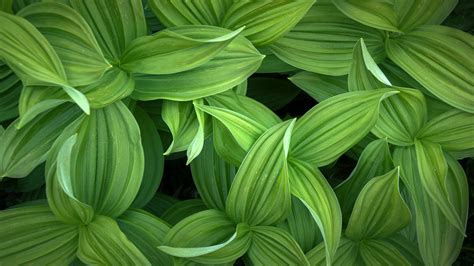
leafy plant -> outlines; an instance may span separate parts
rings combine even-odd
[[[285,0],[273,1],[53,0],[1,1],[0,7],[0,178],[5,208],[0,213],[0,264],[215,265],[452,265],[458,258],[467,229],[469,192],[464,162],[472,163],[474,152],[474,38],[469,32],[441,25],[458,3],[448,0],[417,1]]]

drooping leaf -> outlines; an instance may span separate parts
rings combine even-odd
[[[419,132],[417,138],[420,139],[438,143],[442,146],[444,150],[454,152],[460,152],[466,150],[474,149],[474,115],[472,114],[457,110],[451,110],[436,117],[429,121]]]
[[[309,164],[301,161],[291,160],[289,166],[290,183],[291,187],[291,193],[295,196],[307,207],[320,230],[326,247],[325,253],[329,265],[333,261],[339,242],[341,236],[342,224],[341,210],[335,194],[328,182],[320,172]]]
[[[303,252],[295,240],[291,236],[291,235],[282,229],[276,227],[264,226],[257,226],[252,228],[253,235],[252,244],[249,249],[248,255],[253,265],[310,265]]]
[[[144,171],[142,181],[137,195],[132,204],[133,207],[138,208],[142,208],[153,198],[157,191],[162,179],[164,168],[164,164],[163,149],[159,134],[152,120],[144,110],[137,106],[134,111],[134,116],[140,128],[141,141],[144,153]]]
[[[315,106],[299,119],[295,126],[295,131],[293,135],[292,144],[290,155],[291,157],[320,166],[324,166],[332,162],[363,138],[372,128],[375,124],[378,118],[378,112],[381,101],[398,92],[387,89],[378,89],[378,90],[354,92],[345,93],[328,99]]]
[[[290,31],[277,41],[270,45],[271,52],[285,62],[300,69],[326,75],[338,76],[347,74],[352,60],[352,51],[355,44],[360,38],[364,38],[369,50],[374,57],[376,62],[383,60],[384,56],[384,36],[382,32],[358,23],[350,19],[343,14],[329,1],[318,1],[306,14],[300,22]]]
[[[474,113],[474,78],[471,74],[474,67],[474,62],[466,57],[474,52],[474,37],[467,33],[454,29],[443,26],[431,26],[422,26],[411,32],[388,40],[386,46],[388,57],[407,72],[427,89],[437,97],[450,105],[467,112]]]
[[[319,102],[323,101],[331,97],[344,93],[348,92],[347,77],[345,76],[330,76],[322,75],[305,71],[301,71],[290,77],[288,79],[314,99]]]
[[[449,221],[463,233],[465,230],[465,225],[460,213],[454,208],[453,204],[450,200],[449,193],[447,187],[447,179],[448,167],[446,159],[440,144],[428,141],[418,140],[415,142],[417,163],[419,174],[423,187],[426,191],[433,201],[435,201],[440,209]]]
[[[78,12],[66,5],[57,3],[35,3],[21,10],[17,15],[23,17],[33,24],[49,42],[57,53],[63,65],[70,85],[73,86],[80,86],[92,83],[99,79],[110,66],[105,59],[95,38],[88,24],[81,16]]]
[[[157,246],[162,245],[164,239],[170,228],[165,222],[154,216],[144,211],[133,209],[132,210],[128,210],[117,219],[118,224],[121,230],[127,237],[143,254],[151,264],[166,265],[172,264],[172,258],[157,249]]]
[[[193,101],[194,109],[199,126],[196,134],[192,140],[187,150],[187,165],[189,165],[201,152],[203,148],[205,139],[211,132],[211,121],[209,116],[204,112],[196,107],[204,103],[204,99],[198,99]]]
[[[179,257],[188,258],[199,263],[210,264],[223,263],[232,262],[244,254],[250,246],[250,234],[248,225],[242,224],[235,225],[231,219],[227,217],[225,213],[215,210],[206,210],[187,217],[176,225],[169,231],[164,240],[164,245],[159,247],[160,250],[171,255]]]
[[[86,225],[81,225],[79,228],[79,247],[77,253],[77,255],[81,261],[87,264],[118,265],[118,264],[137,265],[151,265],[147,258],[142,253],[126,236],[120,229],[116,221],[106,216],[96,216],[92,222]]]
[[[409,224],[411,217],[410,211],[408,207],[401,197],[399,189],[399,169],[396,168],[391,171],[383,175],[374,178],[367,183],[361,191],[356,201],[346,229],[345,235],[350,238],[356,240],[382,238],[389,237]]]
[[[341,207],[342,215],[346,223],[349,219],[358,196],[366,184],[373,178],[377,176],[380,176],[388,172],[394,168],[388,144],[385,140],[381,139],[370,142],[365,148],[360,156],[356,166],[347,179],[335,188],[335,192],[338,198]]]
[[[144,100],[165,99],[179,101],[188,101],[216,94],[228,90],[241,83],[257,70],[263,58],[263,57],[253,46],[249,41],[242,36],[238,36],[219,53],[208,62],[198,67],[179,73],[163,75],[149,75],[135,74],[136,88],[132,96],[139,100]],[[201,31],[195,31],[193,26],[184,26],[174,29],[175,33],[194,39],[212,39],[230,33],[230,31],[222,28],[207,26],[200,26]]]
[[[34,168],[46,160],[48,152],[56,139],[67,126],[79,116],[80,112],[77,108],[68,104],[60,106],[48,112],[41,115],[35,120],[20,129],[15,128],[19,124],[18,120],[5,129],[0,146],[0,177],[6,177],[19,178],[27,176]]]
[[[211,139],[208,139],[205,143],[201,153],[191,164],[191,170],[194,182],[201,198],[206,205],[211,209],[225,210],[225,205],[226,199],[236,172],[236,167],[229,164],[220,158],[214,150],[214,147]]]
[[[128,45],[136,38],[146,35],[146,23],[141,0],[132,0],[128,1],[112,0],[107,2],[96,0],[69,0],[71,5],[87,22],[91,28],[100,47],[106,58],[112,63],[117,63]]]
[[[15,208],[0,211],[0,237],[2,240],[0,243],[0,261],[4,264],[12,265],[23,264],[68,264],[72,262],[76,255],[78,239],[78,230],[76,226],[64,224],[55,217],[47,205],[41,204],[42,205]]]
[[[294,124],[294,120],[279,123],[267,130],[255,143],[250,149],[247,155],[238,170],[230,189],[226,203],[226,212],[236,223],[244,222],[250,225],[270,225],[283,221],[291,205],[290,188],[287,162],[286,162],[292,131]]]
[[[223,31],[218,29],[216,35],[211,38],[195,38],[181,35],[179,28],[177,30],[173,29],[167,29],[150,36],[143,36],[132,41],[122,56],[120,66],[124,69],[132,73],[153,74],[172,74],[189,70],[200,66],[208,62],[226,48],[242,30],[242,28],[231,32]],[[200,26],[186,26],[186,29],[198,32],[203,30]],[[206,26],[204,30],[209,28]]]

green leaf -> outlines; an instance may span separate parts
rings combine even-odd
[[[13,2],[13,0],[5,0],[0,3],[0,11],[2,11],[8,13],[13,14],[12,6]]]
[[[394,1],[387,1],[373,0],[365,1],[343,0],[333,0],[334,5],[342,12],[348,17],[365,25],[383,30],[397,32],[401,32],[398,28],[397,13],[396,13]]]
[[[402,265],[407,266],[411,265],[407,260],[397,249],[397,248],[390,244],[388,241],[375,239],[371,239],[369,240],[365,240],[360,246],[360,255],[366,266],[367,265],[374,265],[378,264],[387,265]]]
[[[90,106],[88,100],[84,94],[78,90],[72,87],[66,86],[63,87],[64,90],[67,94],[85,113],[89,115],[90,113]]]
[[[6,121],[14,118],[18,116],[18,106],[19,102],[20,94],[22,90],[22,84],[16,75],[5,65],[4,67],[9,70],[4,71],[0,70],[0,122]],[[2,66],[2,64],[0,60],[0,69]],[[1,77],[5,75],[5,77]]]
[[[127,1],[113,0],[105,2],[96,0],[89,1],[77,0],[69,0],[71,5],[87,22],[90,26],[99,45],[106,58],[112,63],[117,63],[128,45],[135,39],[147,35],[146,23],[141,0],[133,0]]]
[[[378,119],[379,107],[382,100],[398,92],[393,90],[385,89],[377,89],[379,90],[352,92],[345,93],[328,99],[315,106],[299,119],[295,126],[295,131],[293,135],[290,157],[321,166],[328,165],[361,140],[372,128]]]
[[[295,71],[298,69],[294,67],[281,60],[268,49],[268,51],[261,47],[259,51],[263,54],[265,54],[265,57],[261,65],[257,71],[257,73],[275,73],[288,72]]]
[[[23,17],[33,24],[49,42],[57,53],[63,65],[70,85],[73,86],[80,86],[92,83],[99,79],[111,65],[106,61],[94,36],[88,24],[81,16],[78,12],[68,6],[57,3],[35,3],[21,10],[17,15]]]
[[[409,147],[399,147],[395,148],[393,156],[395,162],[401,166],[401,175],[403,182],[407,187],[414,202],[416,211],[416,229],[419,249],[425,265],[451,265],[456,260],[461,249],[464,238],[463,234],[454,226],[449,222],[439,208],[437,203],[431,198],[423,186],[417,165],[417,158],[415,146]],[[449,167],[446,186],[448,189],[449,197],[455,208],[462,218],[465,224],[467,220],[468,200],[468,188],[466,176],[460,164],[449,156],[446,156]]]
[[[202,98],[197,100],[193,100],[194,109],[198,123],[199,127],[197,132],[190,144],[187,150],[187,160],[186,165],[189,165],[201,152],[203,148],[205,139],[211,132],[211,124],[210,117],[196,106],[201,105],[205,102]]]
[[[79,116],[79,110],[73,106],[69,105],[63,105],[41,115],[35,120],[20,129],[16,128],[19,122],[18,120],[8,126],[2,136],[2,141],[0,145],[0,177],[6,177],[19,178],[27,176],[33,169],[46,160],[49,151],[56,139],[67,126]]]
[[[90,116],[83,116],[63,132],[56,142],[53,150],[58,150],[69,137],[77,134],[77,141],[71,149],[70,158],[59,159],[58,163],[70,164],[69,169],[65,169],[63,174],[68,178],[73,192],[78,201],[91,206],[97,214],[106,215],[112,217],[117,217],[130,207],[140,187],[144,170],[144,155],[140,137],[140,130],[133,116],[123,103],[118,102],[105,108],[94,110]],[[50,158],[46,167],[49,177],[59,173],[54,173],[55,156]]]
[[[264,46],[272,43],[280,38],[297,24],[316,0],[303,0],[291,1],[287,0],[281,1],[266,1],[257,1],[251,2],[233,1],[233,5],[227,9],[221,25],[223,27],[231,29],[235,29],[244,26],[246,27],[242,34],[256,46]]]
[[[465,230],[465,223],[464,223],[460,213],[455,209],[452,202],[450,201],[447,186],[447,178],[448,167],[445,156],[441,147],[439,144],[422,140],[417,140],[415,143],[416,151],[416,155],[419,174],[421,178],[421,182],[426,191],[433,201],[436,202],[440,209],[449,221],[463,233]]]
[[[417,27],[426,24],[441,24],[447,16],[451,13],[458,3],[458,0],[433,0],[428,2],[421,0],[405,0],[401,1],[395,1],[395,6],[397,13],[399,21],[399,28],[404,31],[408,32]]]
[[[225,125],[214,119],[213,122],[213,141],[216,152],[219,156],[227,162],[235,166],[239,166],[241,164],[247,153],[247,151],[242,148],[232,134],[226,127]]]
[[[72,262],[76,256],[78,236],[78,231],[76,226],[68,225],[64,224],[56,218],[46,205],[33,206],[16,208],[0,211],[0,236],[2,240],[0,244],[0,259],[3,264],[13,265],[24,264],[38,264],[42,265],[51,264],[68,264]]]
[[[293,66],[306,71],[318,73],[326,75],[338,76],[347,74],[352,60],[352,51],[355,44],[360,38],[364,38],[369,50],[374,57],[376,62],[382,61],[385,56],[384,45],[384,34],[380,31],[358,23],[350,19],[343,14],[329,1],[318,1],[306,14],[302,20],[290,31],[277,41],[270,45],[270,50],[283,61]]]
[[[383,240],[389,243],[397,249],[410,264],[411,265],[423,265],[423,263],[416,242],[412,242],[403,236],[399,234],[395,234],[389,238]]]
[[[397,95],[391,97],[382,103],[380,113],[380,117],[372,132],[380,138],[387,138],[389,142],[399,146],[412,145],[416,135],[425,122],[427,113],[425,100],[421,92],[417,90],[404,88],[392,87],[401,92]],[[353,60],[348,78],[349,91],[369,90],[393,86],[371,57],[362,38],[356,45],[354,49]]]
[[[248,251],[248,255],[253,265],[310,265],[303,252],[295,240],[291,236],[291,235],[282,229],[268,226],[256,226],[252,228],[253,237],[252,244]]]
[[[170,206],[166,211],[164,211],[161,217],[167,222],[171,225],[175,225],[185,218],[194,214],[208,209],[206,205],[204,204],[202,200],[198,199],[188,199],[190,200],[179,201]]]
[[[172,258],[166,254],[159,251],[156,247],[163,244],[163,241],[170,228],[165,222],[154,216],[144,211],[133,209],[132,210],[128,210],[117,219],[117,222],[121,230],[127,237],[143,254],[149,260],[151,264],[158,265],[168,265],[172,264]]]
[[[341,207],[342,215],[346,223],[348,221],[358,196],[366,184],[376,176],[380,176],[390,171],[394,167],[390,153],[389,145],[386,140],[380,139],[371,142],[366,147],[360,156],[356,166],[347,179],[335,188],[335,192],[338,198]]]
[[[330,265],[333,260],[341,237],[342,223],[341,210],[335,194],[328,182],[318,170],[309,164],[301,161],[291,160],[289,164],[289,173],[290,177],[291,193],[299,199],[307,207],[320,230],[326,246],[326,256]]]
[[[141,141],[144,152],[144,171],[142,181],[137,195],[132,204],[133,207],[138,208],[144,207],[153,197],[157,191],[162,179],[164,168],[164,161],[162,144],[157,130],[152,120],[146,112],[141,108],[137,106],[134,111],[134,116],[140,128]]]
[[[382,238],[388,237],[399,231],[410,223],[411,215],[408,207],[401,197],[399,189],[399,168],[396,168],[391,171],[381,176],[375,177],[368,182],[361,191],[356,201],[345,232],[346,236],[355,240]]]
[[[288,170],[286,161],[288,152],[290,138],[294,124],[294,119],[277,124],[266,131],[255,143],[251,148],[238,170],[230,189],[227,199],[226,206],[226,213],[236,222],[244,222],[250,225],[271,225],[280,222],[285,219],[291,204]]]
[[[342,237],[339,244],[333,263],[333,265],[364,265],[364,262],[363,262],[359,252],[359,247],[358,243],[346,238]],[[326,262],[325,251],[324,253],[325,247],[324,243],[321,243],[306,254],[308,260],[312,266],[321,265],[321,266],[329,264]]]
[[[289,80],[305,92],[314,99],[319,102],[323,101],[331,97],[344,93],[348,92],[347,77],[345,76],[327,76],[305,71],[301,71],[288,78]]]
[[[229,164],[220,158],[214,150],[214,147],[211,139],[208,139],[205,143],[201,153],[191,164],[191,170],[194,183],[203,202],[211,209],[225,210],[225,205],[226,199],[236,172],[236,167]]]
[[[194,106],[192,102],[180,102],[164,100],[161,113],[163,120],[169,128],[174,139],[164,154],[168,155],[172,153],[186,150],[189,146],[198,132],[200,126],[195,111]]]
[[[126,236],[120,229],[117,223],[112,219],[105,216],[96,216],[94,220],[90,223],[79,227],[79,246],[77,255],[82,262],[88,264],[115,265],[119,265],[123,264],[128,265],[151,265],[147,259],[140,251]]]
[[[175,204],[179,201],[178,200],[170,196],[164,194],[158,193],[155,194],[155,195],[147,204],[143,209],[153,214],[158,217],[162,217],[164,212],[168,210]]]
[[[211,38],[195,38],[182,35],[178,27],[173,29],[165,29],[151,36],[144,36],[136,39],[128,46],[121,59],[120,67],[132,73],[155,74],[172,74],[189,70],[200,66],[208,62],[226,48],[242,30],[243,28],[230,32],[224,31],[218,29],[215,37]],[[186,30],[191,30],[199,32],[204,29],[201,26],[185,26]],[[206,26],[204,30],[210,29]]]
[[[450,105],[467,112],[474,113],[474,78],[471,74],[474,67],[474,62],[468,59],[468,55],[472,54],[474,50],[474,37],[467,33],[443,26],[422,26],[411,32],[397,37],[390,38],[386,44],[386,48],[388,57],[407,72],[427,89],[437,97]]]
[[[471,149],[474,149],[474,115],[469,113],[464,112],[457,110],[451,110],[436,117],[429,121],[419,132],[417,138],[440,144],[445,151],[458,152]]]
[[[165,75],[135,75],[136,88],[132,96],[139,100],[144,100],[165,99],[179,101],[185,101],[197,99],[226,91],[241,83],[257,70],[263,58],[263,57],[253,46],[248,40],[241,36],[238,36],[219,53],[208,62],[200,66],[190,70],[178,73]],[[231,32],[225,29],[209,26],[201,26],[201,31],[195,31],[195,27],[191,26],[184,26],[174,29],[175,33],[194,39],[207,39],[216,38]]]
[[[248,85],[247,96],[254,99],[263,104],[272,110],[278,110],[284,107],[297,97],[299,90],[287,80],[283,79],[268,77],[251,77],[248,81]]]
[[[3,25],[0,29],[0,41],[2,45],[0,48],[0,56],[12,69],[22,81],[24,86],[39,85],[67,85],[67,79],[66,74],[59,58],[52,46],[42,34],[29,22],[23,18],[5,13],[0,11],[0,24]]]
[[[293,196],[292,199],[291,209],[286,220],[282,223],[277,226],[283,229],[290,233],[294,239],[298,244],[301,248],[304,253],[310,250],[323,240],[317,224],[313,218],[312,215],[304,203],[297,198]]]
[[[237,225],[222,212],[215,210],[206,210],[187,217],[171,229],[166,236],[164,241],[164,245],[159,247],[160,250],[173,256],[187,258],[199,263],[210,264],[218,264],[231,262],[242,256],[246,252],[250,245],[251,236],[248,225],[242,224]]]

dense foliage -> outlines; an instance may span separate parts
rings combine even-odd
[[[0,13],[0,184],[4,210],[0,211],[0,265],[32,264],[180,265],[451,265],[458,259],[467,231],[469,192],[468,175],[472,175],[474,150],[474,38],[469,18],[462,20],[463,9],[474,10],[473,4],[462,3],[458,15],[445,21],[459,2],[455,0],[402,0],[398,1],[312,0],[245,1],[237,0],[1,0]]]

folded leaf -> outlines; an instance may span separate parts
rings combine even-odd
[[[239,166],[241,164],[247,153],[247,151],[242,148],[232,134],[226,127],[226,126],[215,119],[213,121],[213,141],[215,150],[217,154],[227,162],[235,166]]]
[[[80,120],[68,127],[58,139],[55,146],[60,147],[71,136],[77,134],[77,141],[71,149],[70,162],[63,162],[70,164],[68,172],[65,168],[64,174],[70,179],[70,188],[77,200],[92,207],[96,213],[113,217],[117,217],[130,207],[140,187],[144,170],[144,157],[139,128],[135,119],[126,106],[120,101],[105,108],[94,110],[90,116],[82,116]],[[48,160],[47,170],[51,175],[55,175],[53,167],[54,157]],[[68,160],[64,158],[59,160]]]
[[[424,188],[433,201],[435,201],[440,209],[449,221],[463,233],[465,230],[465,226],[461,214],[457,212],[449,198],[447,187],[447,178],[448,167],[445,156],[440,145],[438,144],[427,141],[419,140],[415,142],[417,163],[419,174]]]
[[[179,29],[174,29],[165,29],[153,35],[138,38],[132,41],[122,56],[120,66],[124,69],[132,73],[155,74],[172,74],[189,70],[201,66],[209,61],[217,55],[232,42],[235,37],[242,31],[242,28],[231,32],[224,31],[216,27],[216,34],[210,38],[194,38],[179,34]],[[192,30],[198,32],[202,30],[202,26],[186,26],[186,30]],[[204,29],[212,29],[206,26]]]
[[[208,210],[197,213],[186,218],[173,227],[166,236],[164,241],[164,245],[159,247],[160,250],[171,255],[178,257],[188,258],[199,263],[210,264],[219,264],[234,261],[245,253],[250,245],[250,234],[248,225],[242,224],[236,225],[222,212],[215,210]]]
[[[237,169],[220,158],[214,150],[214,147],[211,139],[208,139],[205,143],[201,153],[191,164],[191,170],[194,183],[195,184],[201,198],[208,208],[212,209],[225,210],[225,205],[226,199]]]
[[[474,62],[468,59],[468,55],[472,54],[474,50],[474,37],[467,33],[454,29],[443,26],[422,26],[411,32],[400,36],[389,39],[386,44],[387,53],[388,57],[407,72],[433,94],[445,102],[459,109],[472,113],[474,112],[474,78],[472,74],[472,69],[474,69]]]
[[[319,102],[323,101],[331,97],[344,93],[348,91],[347,78],[346,76],[327,76],[309,72],[305,71],[301,71],[288,78],[289,80],[305,92],[314,99]]]
[[[287,164],[287,157],[291,134],[294,124],[294,119],[277,124],[266,131],[255,143],[249,151],[239,168],[232,184],[227,198],[226,207],[227,214],[237,223],[244,222],[250,225],[271,225],[280,222],[285,219],[291,204],[289,180]]]
[[[221,24],[222,27],[234,29],[244,26],[246,27],[242,34],[256,46],[263,46],[274,42],[295,26],[313,4],[316,0],[278,1],[267,1],[256,1],[252,2],[240,1],[233,1],[234,3],[226,12],[225,16]]]
[[[378,90],[354,92],[345,93],[328,99],[315,106],[299,119],[295,126],[295,131],[293,135],[290,157],[321,166],[327,165],[332,162],[358,142],[370,131],[375,124],[378,118],[380,101],[398,92],[387,89],[378,89]]]
[[[79,247],[77,253],[77,255],[82,262],[87,264],[116,265],[151,265],[147,258],[140,251],[126,236],[120,229],[117,223],[111,218],[104,216],[97,216],[92,222],[87,225],[83,225],[79,227]]]
[[[421,130],[416,138],[440,144],[444,150],[453,152],[454,151],[458,151],[456,152],[472,149],[474,149],[474,114],[464,112],[457,110],[451,110],[436,117],[429,121]]]
[[[117,219],[117,222],[121,230],[127,237],[143,254],[151,264],[160,265],[168,265],[172,264],[172,258],[157,249],[156,247],[162,244],[165,237],[170,228],[164,221],[144,211],[133,209],[132,210],[128,210]]]
[[[165,99],[179,101],[185,101],[197,99],[226,91],[241,83],[257,70],[261,63],[263,56],[253,46],[248,40],[241,36],[237,36],[231,43],[211,60],[200,66],[190,70],[178,73],[165,75],[135,75],[136,83],[136,89],[133,94],[134,99],[142,100]],[[215,38],[231,32],[225,29],[209,26],[201,26],[201,31],[195,31],[193,26],[174,28],[175,33],[191,38],[200,39]]]
[[[355,242],[349,239],[342,237],[338,247],[337,252],[333,261],[333,265],[364,265],[364,262],[363,262],[359,252],[359,245]],[[323,242],[305,254],[308,260],[312,266],[327,265],[325,254],[325,246]]]
[[[157,191],[162,179],[164,168],[164,164],[163,149],[159,134],[152,120],[144,110],[137,106],[134,111],[134,116],[140,128],[141,141],[144,152],[144,171],[141,185],[133,204],[131,205],[136,208],[143,208],[153,197]]]
[[[299,199],[308,209],[319,228],[323,237],[326,248],[325,252],[328,264],[332,264],[341,235],[342,223],[341,211],[335,194],[330,185],[319,170],[304,162],[291,160],[289,166],[290,183],[291,187],[291,193]]]
[[[387,265],[402,265],[407,266],[411,265],[407,259],[398,251],[396,247],[392,245],[387,241],[375,239],[371,239],[369,240],[365,240],[360,246],[360,255],[366,266],[367,265],[374,265],[378,264]]]
[[[426,24],[441,24],[447,16],[451,13],[458,3],[458,0],[433,0],[428,2],[421,0],[404,0],[402,1],[395,1],[395,5],[399,21],[399,28],[404,31],[407,32],[419,26]]]
[[[145,17],[143,11],[142,1],[138,0],[125,1],[115,0],[105,2],[96,0],[69,0],[71,5],[87,22],[91,28],[102,51],[110,63],[117,63],[127,46],[136,38],[146,35],[147,31]]]
[[[178,201],[171,205],[161,216],[163,219],[171,225],[175,225],[185,218],[194,214],[208,209],[206,205],[204,204],[202,200],[198,199],[188,199],[190,200]]]
[[[380,176],[390,171],[394,167],[390,153],[389,145],[386,140],[381,139],[370,142],[366,147],[360,156],[356,166],[347,179],[335,188],[335,192],[338,198],[341,208],[343,220],[347,222],[352,212],[358,196],[366,184],[376,176]]]
[[[211,132],[211,121],[209,116],[204,112],[196,106],[204,104],[204,99],[198,99],[193,101],[194,109],[198,123],[199,127],[197,132],[190,144],[187,150],[187,160],[186,164],[189,165],[201,152],[203,148],[205,139]]]
[[[361,191],[356,201],[346,229],[346,236],[352,239],[357,240],[381,238],[389,237],[409,224],[411,217],[410,211],[408,207],[401,197],[399,189],[399,169],[396,168],[391,171],[381,176],[375,177],[367,183]]]
[[[461,249],[464,238],[463,234],[454,226],[449,222],[439,208],[437,203],[431,198],[424,188],[418,171],[415,146],[402,148],[398,146],[394,151],[394,161],[401,166],[401,175],[403,182],[407,187],[414,202],[416,211],[416,219],[417,237],[420,253],[423,259],[424,264],[429,265],[451,265],[456,259]],[[448,156],[447,161],[449,166],[448,175],[446,179],[449,197],[465,224],[467,218],[468,188],[466,176],[460,165],[455,160]]]
[[[73,106],[69,105],[63,105],[41,115],[27,125],[20,129],[15,128],[19,122],[18,120],[5,129],[0,146],[0,177],[6,177],[19,178],[27,176],[33,169],[46,160],[48,152],[56,139],[67,126],[79,116],[79,110]]]
[[[17,15],[23,17],[33,24],[49,42],[56,51],[63,65],[70,85],[73,86],[80,86],[92,83],[99,79],[111,65],[106,61],[94,36],[88,24],[81,16],[78,12],[68,6],[57,3],[35,3],[21,10]]]
[[[270,50],[283,61],[293,66],[306,71],[318,73],[326,75],[338,76],[347,74],[352,60],[352,51],[355,44],[360,38],[364,38],[368,48],[376,62],[382,61],[385,55],[384,46],[384,34],[380,31],[358,23],[348,18],[342,13],[329,1],[318,1],[312,7],[295,27],[276,42],[270,45]]]
[[[0,56],[12,69],[15,73],[22,81],[24,86],[39,85],[67,85],[67,78],[63,66],[57,54],[51,45],[43,35],[29,22],[23,18],[5,13],[0,11],[0,24],[3,25],[0,30],[0,41],[2,45],[0,48]]]
[[[78,230],[76,226],[64,224],[55,217],[47,205],[39,205],[2,210],[0,213],[0,237],[2,240],[0,244],[0,261],[4,264],[12,265],[25,264],[38,264],[42,265],[51,264],[68,264],[72,262],[76,256],[78,244]]]
[[[334,5],[342,12],[350,18],[361,23],[371,27],[389,31],[397,32],[401,31],[398,28],[397,13],[395,7],[394,1],[385,1],[373,0],[365,1],[343,0],[333,0]]]
[[[310,265],[303,252],[291,235],[282,229],[268,226],[257,226],[252,228],[253,235],[252,244],[249,249],[248,255],[253,265]]]

